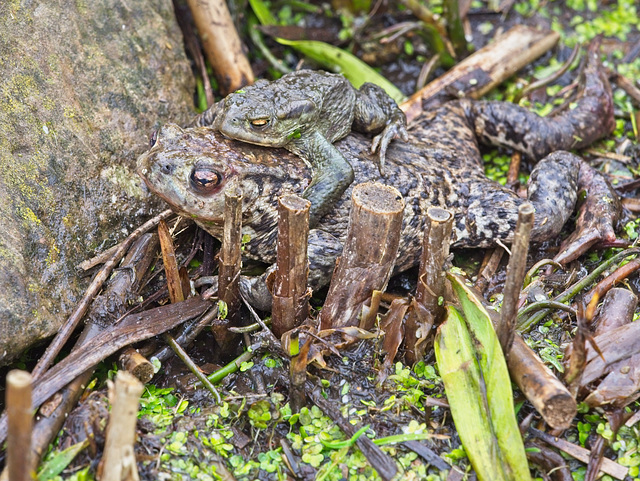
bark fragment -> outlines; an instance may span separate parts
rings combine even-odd
[[[534,221],[534,206],[528,202],[521,205],[518,210],[518,219],[512,245],[512,251],[507,270],[507,275],[503,295],[503,301],[498,325],[496,327],[496,332],[503,350],[509,356],[515,333],[519,297],[526,271],[526,266],[530,235]]]
[[[511,377],[535,408],[542,416],[546,423],[555,429],[564,429],[568,428],[577,412],[577,406],[576,402],[567,389],[541,360],[534,351],[529,348],[520,336],[515,335],[508,358],[508,366]]]
[[[233,349],[233,342],[236,337],[234,333],[228,331],[228,327],[235,325],[239,317],[241,303],[239,287],[239,282],[241,262],[242,222],[242,193],[237,189],[225,192],[224,222],[224,229],[219,261],[219,275],[218,298],[227,304],[227,318],[215,323],[212,328],[218,346],[227,352]]]
[[[115,382],[110,389],[110,397],[112,401],[112,408],[107,429],[104,452],[98,471],[100,481],[121,481],[124,470],[123,461],[128,450],[132,452],[136,433],[136,426],[139,400],[145,387],[133,375],[125,371],[118,371]],[[135,469],[135,462],[132,466],[128,464],[128,470]]]
[[[518,25],[497,38],[490,44],[484,47],[457,64],[445,74],[427,85],[413,96],[401,106],[410,122],[423,110],[430,110],[448,100],[446,92],[451,89],[464,92],[469,98],[478,98],[528,64],[551,48],[557,43],[559,36],[556,32],[545,32],[526,26]]]

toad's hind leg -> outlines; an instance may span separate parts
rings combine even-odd
[[[550,239],[559,234],[563,226],[573,212],[577,197],[577,189],[578,173],[581,160],[570,153],[560,151],[550,155],[539,162],[531,174],[528,190],[528,199],[535,207],[535,221],[531,236],[533,243]],[[462,216],[456,222],[456,233],[460,246],[487,247],[499,240],[510,242],[513,237],[518,215],[518,207],[525,201],[510,190],[495,183],[488,184],[487,179],[478,178],[476,182],[469,182],[469,194],[470,202]]]
[[[310,184],[304,191],[302,196],[311,202],[309,222],[310,227],[314,227],[322,217],[330,211],[354,179],[354,173],[352,167],[341,153],[323,136],[319,132],[304,133],[301,138],[290,143],[287,148],[310,164],[314,173]]]
[[[573,212],[577,201],[579,172],[582,159],[566,151],[559,151],[551,154],[541,160],[531,174],[528,187],[528,200],[535,206],[535,221],[531,236],[532,241],[537,242],[550,239],[559,234],[562,228]]]

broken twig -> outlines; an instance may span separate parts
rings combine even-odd
[[[295,195],[290,194],[280,197],[278,205],[279,218],[278,225],[277,256],[276,270],[274,274],[272,291],[273,297],[272,320],[272,330],[279,339],[283,333],[301,324],[307,318],[309,310],[308,300],[311,292],[307,287],[307,282],[309,269],[308,265],[307,250],[309,227],[309,211],[311,203],[307,200]]]
[[[13,370],[8,373],[6,380],[6,408],[8,416],[8,434],[7,453],[8,475],[9,481],[29,481],[33,479],[31,472],[31,444],[33,421],[33,413],[31,408],[32,376],[27,371]]]
[[[347,236],[342,255],[337,262],[325,303],[320,315],[320,330],[356,325],[358,316],[362,313],[364,303],[369,300],[374,290],[384,290],[391,275],[398,249],[403,216],[404,202],[400,193],[393,187],[377,183],[364,183],[356,186],[352,193],[352,203]]]
[[[453,223],[453,216],[449,211],[439,208],[428,208],[427,213],[428,221],[426,225],[420,263],[418,283],[415,297],[411,304],[412,308],[406,321],[405,330],[406,360],[411,365],[422,359],[425,352],[427,339],[434,324],[444,313],[443,301],[445,288],[445,280],[444,263],[449,254],[449,249]]]
[[[248,84],[253,83],[254,77],[249,61],[243,51],[241,42],[229,12],[226,2],[222,0],[187,0],[189,5],[207,57],[213,68],[222,94],[226,95]]]
[[[161,221],[173,214],[172,210],[166,210],[157,216],[151,219],[136,229],[121,244],[110,260],[105,263],[100,271],[94,278],[82,299],[74,311],[61,328],[33,370],[32,375],[35,379],[39,378],[49,367],[71,335],[86,312],[89,306],[102,287],[104,283],[109,277],[114,267],[118,264],[134,241],[141,235],[154,227]]]
[[[534,206],[527,202],[519,206],[517,223],[512,248],[512,252],[507,269],[507,275],[503,295],[503,299],[498,326],[496,326],[496,331],[504,353],[509,353],[515,333],[519,297],[525,275],[530,235],[534,220]]]
[[[119,371],[116,375],[115,383],[110,388],[110,397],[112,401],[112,407],[106,432],[105,447],[100,467],[98,468],[100,481],[121,481],[124,468],[123,463],[123,458],[126,446],[132,450],[135,441],[137,416],[139,400],[145,387],[134,376],[125,371]]]

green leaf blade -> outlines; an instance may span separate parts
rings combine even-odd
[[[474,439],[481,438],[493,441],[497,454],[496,459],[500,462],[506,480],[531,480],[525,452],[515,416],[511,386],[507,365],[488,313],[482,303],[460,278],[449,276],[464,313],[464,319],[457,314],[463,321],[458,328],[466,330],[466,335],[457,334],[457,339],[466,344],[464,351],[472,351],[462,356],[463,349],[459,347],[457,359],[458,369],[466,366],[471,358],[479,368],[473,380],[478,386],[448,386],[445,380],[445,388],[448,397],[453,393],[454,399],[463,396],[478,399],[483,405],[478,407],[485,411],[480,415],[489,419],[489,426],[481,425],[482,432],[462,435],[464,431],[475,429],[477,424],[467,419],[471,412],[465,412],[461,418],[457,419],[452,407],[452,413],[461,438],[480,479],[491,480],[495,475],[481,474],[479,470],[483,468],[485,454],[473,455],[469,452],[478,449]],[[450,308],[447,320],[455,319]],[[483,452],[493,452],[491,448],[481,447]],[[479,468],[476,464],[479,458],[483,461]],[[457,392],[461,388],[467,391],[463,393]]]

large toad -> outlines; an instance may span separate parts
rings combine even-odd
[[[356,183],[374,180],[395,186],[404,196],[406,205],[396,272],[418,263],[427,208],[434,206],[450,209],[455,215],[453,247],[486,247],[503,240],[509,243],[516,223],[518,206],[525,201],[508,189],[485,177],[478,141],[510,146],[539,161],[530,178],[527,198],[535,206],[535,223],[531,239],[538,242],[556,237],[575,208],[578,190],[587,189],[587,199],[580,207],[577,231],[566,241],[556,260],[566,262],[575,258],[596,242],[615,240],[614,228],[620,209],[617,197],[603,177],[580,158],[561,149],[581,148],[609,133],[614,125],[611,93],[606,78],[601,74],[596,54],[590,52],[580,93],[573,108],[551,118],[543,118],[518,106],[502,102],[463,100],[453,101],[434,111],[423,113],[409,128],[410,142],[391,144],[387,154],[387,177],[382,178],[374,164],[368,159],[369,141],[361,135],[353,133],[335,145],[354,170]],[[277,197],[288,192],[301,194],[313,180],[308,166],[298,158],[281,150],[255,146],[227,139],[211,129],[203,127],[183,129],[175,125],[167,125],[159,131],[154,146],[138,160],[138,171],[152,191],[167,201],[176,212],[190,217],[217,238],[222,235],[224,194],[228,188],[240,187],[243,193],[243,232],[251,237],[243,252],[249,257],[269,263],[275,262],[277,223]],[[346,233],[351,190],[351,186],[311,231],[309,236],[310,286],[316,288],[328,283]],[[257,305],[269,303],[266,296],[256,300]]]

